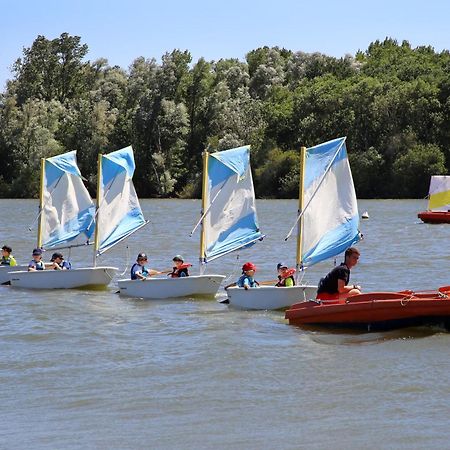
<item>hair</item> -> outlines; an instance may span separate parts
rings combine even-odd
[[[354,254],[360,255],[360,254],[359,250],[355,247],[350,247],[346,249],[345,254],[345,260],[348,257],[352,256]]]
[[[12,248],[6,245],[5,244],[2,248],[2,250],[6,251],[6,252],[10,253],[12,252]]]

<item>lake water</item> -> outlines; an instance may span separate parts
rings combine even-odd
[[[115,279],[108,291],[28,291],[4,287],[0,288],[0,387],[0,448],[9,449],[390,449],[450,449],[448,423],[450,396],[450,335],[438,329],[416,328],[380,333],[354,333],[301,329],[287,325],[282,311],[236,311],[214,300],[193,300],[147,301],[119,297]],[[360,212],[367,210],[371,218],[360,223],[365,238],[359,245],[361,261],[352,271],[352,281],[367,290],[428,289],[450,284],[449,225],[428,225],[418,222],[417,212],[425,208],[425,201],[359,201]],[[127,269],[141,250],[149,254],[151,268],[169,269],[173,255],[180,253],[197,268],[198,235],[188,236],[197,219],[200,201],[142,200],[143,211],[151,224],[101,258],[101,263]],[[225,273],[230,283],[239,276],[241,263],[251,259],[258,267],[257,280],[274,279],[278,260],[294,263],[295,242],[282,240],[294,222],[297,201],[257,201],[261,229],[267,236],[264,241],[236,256],[228,256],[211,263],[210,272]],[[35,200],[0,200],[2,214],[1,241],[12,246],[18,262],[28,262],[37,237],[27,230],[37,213]],[[315,282],[334,265],[332,260],[310,269],[304,281]],[[73,250],[71,258],[76,267],[91,263],[90,249]]]

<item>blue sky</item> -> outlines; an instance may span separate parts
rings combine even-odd
[[[438,51],[450,48],[450,35],[448,23],[450,16],[450,1],[380,0],[369,2],[362,0],[310,1],[296,0],[228,0],[218,1],[122,0],[0,0],[0,91],[4,90],[6,78],[13,78],[9,69],[15,60],[22,55],[22,49],[30,46],[39,34],[51,40],[64,32],[79,36],[89,47],[87,58],[92,61],[101,57],[108,59],[110,65],[118,65],[126,69],[135,58],[141,56],[159,60],[163,54],[176,48],[190,51],[195,61],[202,56],[209,60],[234,57],[243,60],[248,51],[265,45],[284,47],[293,51],[318,52],[337,57],[367,49],[370,42],[388,36],[401,41],[407,39],[412,46],[431,45]]]

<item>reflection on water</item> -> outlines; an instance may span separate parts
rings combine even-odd
[[[217,301],[187,299],[151,301],[119,297],[115,281],[107,291],[30,291],[1,288],[0,326],[2,395],[0,429],[3,448],[130,448],[181,448],[186,449],[227,448],[263,449],[384,448],[448,448],[446,411],[450,396],[448,384],[450,334],[427,327],[370,333],[347,330],[307,329],[288,326],[281,311],[236,311]],[[448,269],[450,257],[444,247],[450,226],[419,224],[415,214],[426,206],[424,201],[385,201],[360,201],[360,211],[368,211],[371,218],[360,223],[365,239],[359,246],[362,254],[358,265],[352,272],[352,281],[367,290],[430,289],[449,284]],[[169,268],[173,255],[180,253],[197,268],[198,236],[188,237],[200,207],[199,201],[143,200],[143,211],[152,224],[103,256],[101,263],[126,269],[141,250],[149,254],[151,268]],[[238,278],[242,263],[251,259],[258,267],[257,280],[273,280],[279,260],[295,261],[295,242],[283,240],[297,212],[297,201],[258,201],[260,225],[267,238],[238,256],[230,255],[213,262],[209,270],[227,275],[226,284]],[[0,201],[10,217],[2,227],[2,240],[12,246],[17,260],[26,263],[35,244],[35,234],[25,232],[36,212],[35,201]],[[332,261],[308,269],[304,281],[316,283],[332,266]],[[92,256],[80,250],[71,254],[75,266],[88,265]],[[218,300],[226,297],[221,291]]]

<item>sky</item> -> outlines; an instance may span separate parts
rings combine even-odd
[[[366,50],[371,42],[389,37],[402,41],[407,39],[413,47],[431,45],[438,52],[450,48],[450,34],[448,22],[450,17],[450,0],[431,0],[427,2],[414,0],[332,0],[258,0],[183,0],[0,0],[0,92],[4,91],[6,80],[13,78],[10,68],[15,60],[22,56],[23,49],[30,47],[39,34],[53,40],[66,31],[69,35],[81,37],[81,42],[90,48],[86,60],[94,61],[99,58],[106,58],[111,66],[118,65],[126,70],[137,57],[155,58],[159,63],[163,54],[174,49],[189,50],[195,63],[202,56],[209,61],[225,58],[244,59],[247,52],[263,46],[279,46],[293,51],[318,52],[337,57]]]

